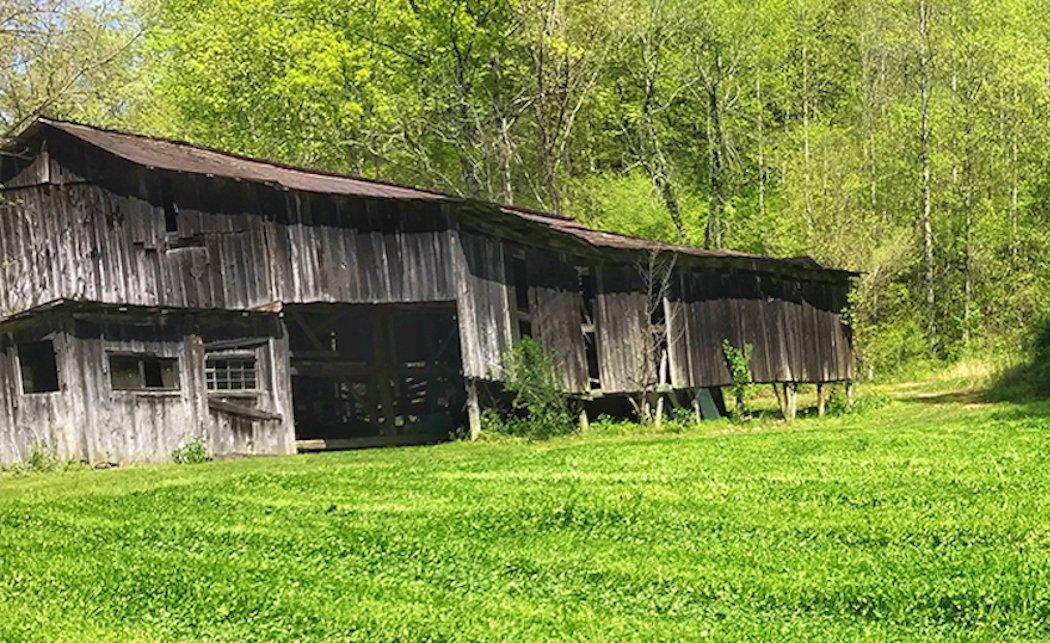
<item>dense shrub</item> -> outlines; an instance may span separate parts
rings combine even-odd
[[[524,338],[503,355],[501,362],[501,370],[505,388],[512,396],[512,413],[505,417],[495,413],[483,414],[483,429],[494,432],[540,439],[572,432],[577,428],[570,411],[567,394],[551,360],[536,341],[530,338]]]
[[[206,462],[210,460],[202,439],[199,438],[186,444],[172,452],[172,461],[177,464],[198,464]]]

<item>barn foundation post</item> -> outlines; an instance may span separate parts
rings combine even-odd
[[[695,421],[699,425],[702,421],[702,414],[700,400],[701,389],[697,388],[692,397],[691,403]]]
[[[783,383],[782,395],[777,396],[782,399],[782,415],[786,421],[791,421],[795,419],[797,412],[797,383]],[[774,385],[775,389],[778,385]]]
[[[467,405],[468,423],[469,439],[473,441],[477,440],[481,432],[481,413],[478,395],[478,385],[477,380],[468,377],[465,382],[467,397]]]
[[[582,436],[589,431],[589,420],[586,408],[581,400],[579,411],[579,431]]]
[[[847,401],[848,407],[852,407],[854,403],[855,395],[853,380],[851,379],[845,381],[845,390]]]
[[[825,414],[826,406],[826,401],[824,393],[823,382],[819,382],[816,384],[817,406],[818,416],[822,418]]]

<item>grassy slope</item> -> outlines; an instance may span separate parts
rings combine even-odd
[[[663,638],[869,638],[1050,636],[1050,404],[981,404],[970,397],[947,394],[903,399],[863,416],[799,421],[790,428],[764,420],[741,429],[720,423],[678,434],[589,436],[534,444],[462,444],[93,472],[0,476],[0,639],[345,638]]]

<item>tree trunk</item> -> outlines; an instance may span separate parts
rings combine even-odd
[[[765,181],[764,120],[764,105],[762,101],[762,96],[761,77],[760,73],[756,73],[756,99],[758,112],[756,126],[757,135],[758,187],[758,207],[760,218],[764,221],[765,211]]]
[[[931,186],[929,109],[930,87],[929,70],[930,62],[928,14],[926,0],[918,0],[918,30],[920,41],[919,70],[920,94],[920,157],[922,177],[921,189],[922,199],[920,221],[923,238],[923,255],[926,311],[926,326],[928,346],[932,350],[936,350],[935,294],[933,253],[934,245],[931,206]]]
[[[967,138],[965,147],[963,173],[964,185],[964,268],[963,319],[962,339],[964,347],[969,348],[973,281],[972,276],[972,238],[973,216],[973,148],[971,140],[972,123],[967,123],[964,133]]]
[[[804,208],[807,221],[812,225],[813,221],[813,214],[811,184],[811,164],[809,131],[810,119],[809,76],[809,66],[808,45],[804,42],[802,49],[802,109],[803,131],[803,176]]]
[[[719,249],[723,248],[724,210],[727,196],[726,192],[724,142],[721,119],[719,89],[721,66],[720,56],[716,55],[714,78],[708,84],[707,90],[708,100],[709,177],[710,183],[710,192],[707,224],[705,230],[704,249]]]
[[[511,165],[513,157],[513,144],[510,133],[511,125],[507,117],[501,116],[498,123],[497,162],[500,185],[500,200],[507,205],[513,204],[514,197]]]
[[[489,70],[492,88],[491,100],[496,132],[495,152],[500,192],[499,196],[502,203],[513,204],[512,162],[514,149],[511,131],[515,120],[509,114],[504,83],[503,67],[499,55],[491,55]]]
[[[1015,263],[1018,249],[1018,185],[1019,181],[1018,168],[1017,115],[1016,110],[1018,106],[1017,101],[1017,91],[1016,86],[1013,91],[1013,96],[1011,114],[1011,131],[1010,135],[1011,143],[1010,163],[1011,169],[1011,191],[1009,212],[1010,230],[1010,254]]]

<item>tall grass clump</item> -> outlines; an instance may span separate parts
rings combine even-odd
[[[734,420],[739,421],[745,420],[748,416],[747,407],[747,398],[751,392],[753,379],[750,369],[750,364],[753,347],[748,342],[741,350],[734,347],[728,339],[724,339],[722,345],[723,351],[732,381],[731,389],[735,399],[735,405],[731,412]]]

